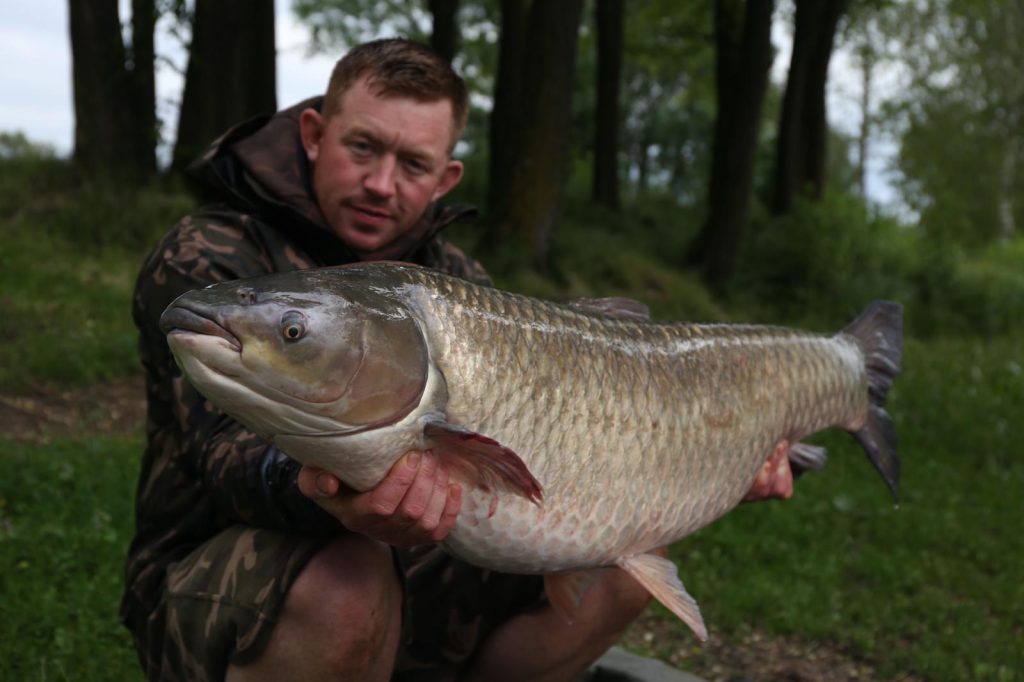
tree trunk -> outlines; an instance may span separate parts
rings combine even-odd
[[[523,100],[523,69],[527,24],[531,0],[501,0],[501,28],[497,71],[495,83],[493,104],[489,124],[489,157],[487,197],[488,229],[484,244],[493,249],[501,239],[497,228],[504,220],[508,213],[512,166],[519,149],[519,141],[514,136],[521,132],[517,123]]]
[[[570,157],[571,109],[578,34],[584,0],[565,0],[550,2],[541,0],[532,4],[527,26],[531,49],[525,53],[523,68],[523,97],[521,113],[516,122],[519,131],[513,136],[520,143],[513,161],[507,194],[508,200],[502,234],[518,234],[517,243],[525,245],[531,267],[540,272],[547,271],[552,231],[561,211]]]
[[[715,16],[717,107],[709,184],[709,207],[707,219],[687,254],[687,263],[699,268],[705,281],[711,286],[721,287],[733,276],[748,215],[754,175],[754,167],[761,121],[761,113],[772,58],[771,33],[772,2],[768,0],[715,0]]]
[[[597,0],[596,7],[597,41],[597,103],[592,196],[593,202],[616,211],[620,208],[618,152],[618,139],[620,120],[620,87],[623,45],[623,0]]]
[[[838,22],[844,11],[846,0],[797,0],[793,47],[777,141],[774,195],[772,205],[773,215],[788,214],[797,193],[807,192],[810,197],[819,198],[823,195],[825,182],[827,131],[825,88],[829,63]]]
[[[92,2],[69,1],[69,29],[71,42],[75,119],[75,145],[73,157],[77,165],[92,177],[102,177],[139,182],[147,180],[154,170],[154,137],[146,133],[155,131],[155,110],[152,99],[142,98],[140,83],[153,82],[152,59],[147,57],[145,45],[152,45],[152,29],[153,3],[135,2],[140,22],[134,25],[135,41],[142,46],[140,58],[128,64],[122,36],[117,0],[96,0]]]
[[[642,195],[648,190],[650,159],[650,150],[649,133],[645,126],[641,134],[641,139],[636,146],[636,164],[637,172],[636,191],[638,195]]]
[[[156,148],[158,141],[158,127],[156,113],[154,35],[157,17],[154,0],[132,0],[132,34],[130,55],[131,77],[131,109],[138,141],[135,164],[138,169],[151,173],[156,170]]]
[[[1014,237],[1016,232],[1014,198],[1013,188],[1016,184],[1016,174],[1018,150],[1018,144],[1009,143],[1004,152],[999,175],[999,188],[997,202],[998,222],[999,226],[998,235],[998,242],[1009,243]]]
[[[875,63],[875,54],[869,46],[863,46],[859,53],[859,64],[861,69],[862,83],[862,90],[860,102],[861,116],[861,124],[857,142],[858,148],[858,156],[856,172],[859,191],[862,199],[867,199],[866,187],[867,177],[867,158],[872,119],[871,110],[871,94]]]
[[[457,16],[459,5],[458,0],[429,0],[429,7],[433,20],[431,39],[431,48],[449,62],[452,62],[458,49],[458,37]]]
[[[233,125],[262,113],[273,113],[276,109],[276,63],[273,0],[196,0],[191,45],[172,167],[179,170],[195,158],[213,141]]]

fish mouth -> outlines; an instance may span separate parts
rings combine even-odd
[[[170,306],[161,316],[159,324],[162,332],[168,335],[175,333],[192,333],[218,337],[224,339],[234,351],[241,352],[242,347],[238,338],[217,322],[205,316],[180,306]]]

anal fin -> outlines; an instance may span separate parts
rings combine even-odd
[[[708,640],[708,633],[696,601],[688,593],[679,577],[676,565],[668,559],[648,553],[619,558],[617,565],[628,573],[649,591],[655,598],[687,624],[701,641]]]

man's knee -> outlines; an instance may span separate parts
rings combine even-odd
[[[396,575],[390,548],[360,535],[350,534],[331,542],[311,558],[290,589],[285,604],[285,613],[318,614],[320,618],[337,619],[343,624],[359,623],[378,614],[384,603],[400,599],[400,584]]]
[[[343,658],[349,651],[382,649],[399,625],[401,602],[401,588],[395,571],[390,548],[360,535],[351,534],[330,543],[314,556],[289,591],[280,620],[293,619],[291,624],[320,633],[336,644],[329,649]]]
[[[601,630],[608,634],[618,634],[625,630],[643,611],[651,600],[651,594],[626,572],[616,569],[608,569],[584,596],[583,603],[586,608],[588,600],[597,619],[592,622]]]
[[[266,649],[250,668],[233,669],[234,679],[272,679],[276,671],[287,670],[317,679],[342,673],[362,679],[386,679],[398,644],[402,595],[389,547],[354,533],[334,540],[312,557],[290,588],[278,620]]]

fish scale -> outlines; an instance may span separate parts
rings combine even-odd
[[[616,565],[631,575],[704,638],[707,634],[697,607],[667,560],[649,553],[708,524],[740,503],[770,456],[779,451],[802,466],[821,467],[824,455],[796,442],[826,427],[851,431],[896,495],[900,468],[894,428],[881,405],[901,362],[902,310],[896,303],[876,302],[842,332],[829,336],[770,326],[654,322],[638,319],[637,304],[612,298],[561,305],[471,284],[435,271],[401,264],[370,263],[229,282],[187,293],[169,306],[160,323],[184,373],[212,402],[298,460],[329,470],[357,491],[373,488],[408,449],[431,448],[464,490],[462,508],[444,547],[467,561],[503,572],[543,574],[552,605],[570,614],[581,585],[560,572]],[[304,320],[299,339],[282,340],[280,320]]]
[[[410,297],[434,349],[432,360],[445,376],[449,393],[447,419],[495,438],[518,454],[547,491],[540,507],[509,492],[500,492],[496,513],[488,515],[487,492],[475,491],[476,522],[458,524],[449,541],[459,555],[483,566],[525,573],[608,564],[623,554],[645,551],[701,527],[739,503],[777,440],[796,439],[830,426],[849,424],[868,408],[863,376],[842,360],[843,353],[860,354],[851,341],[839,337],[826,339],[788,330],[740,325],[643,325],[593,316],[523,297],[477,288],[450,280],[441,296]],[[653,497],[670,497],[677,503],[652,532],[642,506],[622,504],[609,516],[604,500],[639,500]],[[428,291],[432,273],[408,270],[412,291]],[[612,428],[598,432],[585,428],[595,415]],[[616,542],[605,542],[610,525],[622,530]],[[551,524],[550,518],[572,519],[579,516],[580,523]],[[518,532],[524,518],[535,530],[524,535]],[[536,388],[558,384],[557,396]],[[502,409],[503,395],[516,410]],[[445,342],[452,339],[475,339],[477,343]],[[530,330],[509,335],[507,329]],[[531,396],[518,403],[512,396]],[[657,421],[659,428],[642,428]]]

